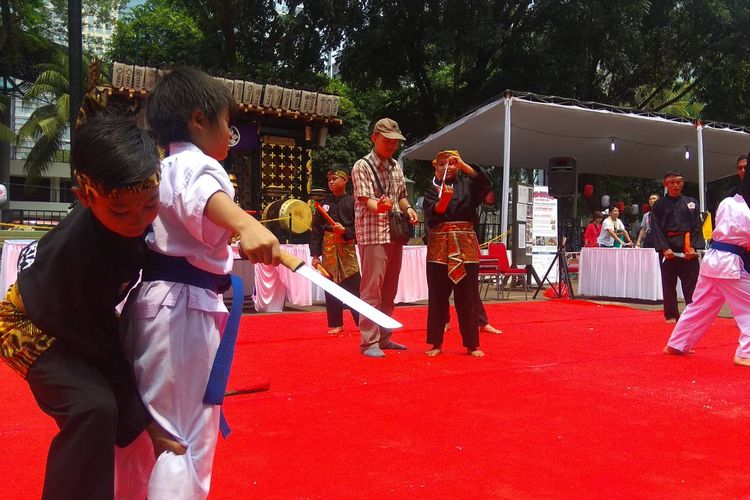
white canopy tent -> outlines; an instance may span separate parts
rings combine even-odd
[[[458,149],[467,162],[503,167],[501,232],[506,233],[508,225],[509,168],[545,169],[551,157],[567,156],[577,158],[577,173],[588,173],[661,179],[664,172],[671,169],[681,171],[687,181],[698,182],[701,209],[705,210],[705,182],[736,174],[736,158],[750,150],[750,129],[725,123],[705,122],[698,124],[690,120],[652,113],[645,113],[599,104],[511,91],[506,91],[502,97],[471,112],[407,148],[401,153],[401,158],[431,160],[442,149]]]

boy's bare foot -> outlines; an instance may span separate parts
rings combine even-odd
[[[494,327],[490,324],[486,324],[480,328],[480,331],[493,334],[500,334],[504,333],[500,330]]]
[[[665,320],[665,323],[670,324],[675,324],[677,323],[677,319],[675,318],[669,318]]]
[[[478,348],[473,348],[475,349],[467,349],[467,354],[474,357],[483,357],[485,353]]]
[[[671,347],[667,344],[663,349],[663,353],[668,354],[678,355],[682,355],[685,354],[684,352],[675,348]]]
[[[695,352],[694,350],[690,350],[686,352],[669,346],[670,345],[668,345],[663,348],[663,353],[668,354],[681,355],[690,354],[694,354]]]
[[[327,333],[330,335],[335,335],[339,334],[343,332],[343,327],[339,327],[341,326],[338,327],[330,328]]]
[[[449,322],[445,324],[444,328],[444,332],[446,332],[450,330],[450,324]]]
[[[734,357],[734,364],[740,366],[750,366],[750,358]]]

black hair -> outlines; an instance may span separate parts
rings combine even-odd
[[[674,170],[670,170],[664,173],[664,179],[666,179],[669,177],[683,177],[683,175],[681,172]]]
[[[195,68],[180,66],[173,69],[160,78],[149,98],[147,109],[147,123],[156,136],[159,144],[166,149],[170,142],[192,141],[187,125],[194,111],[201,110],[212,124],[217,124],[221,113],[226,108],[230,114],[235,112],[237,105],[230,91],[216,79]]]
[[[747,160],[748,158],[748,156],[744,154],[741,154],[737,159],[737,163],[738,163],[743,160]]]
[[[91,117],[75,131],[71,148],[71,163],[74,170],[87,176],[93,181],[109,189],[118,189],[143,181],[158,172],[160,165],[159,153],[154,139],[150,132],[138,126],[135,118],[106,114]]]
[[[347,175],[350,175],[349,167],[348,164],[344,163],[333,163],[329,168],[327,171],[329,173],[339,171],[343,171],[347,173]]]

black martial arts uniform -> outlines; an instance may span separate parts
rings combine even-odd
[[[691,197],[685,196],[674,198],[667,195],[656,202],[653,207],[651,218],[651,230],[654,247],[661,257],[661,271],[664,311],[664,315],[667,320],[679,319],[676,288],[678,276],[681,281],[685,303],[690,305],[699,274],[699,262],[697,258],[689,260],[679,257],[669,259],[663,258],[663,250],[670,248],[674,253],[685,253],[685,235],[689,234],[690,246],[695,249],[703,249],[705,244],[702,232],[702,222],[698,201]]]
[[[19,258],[19,275],[0,307],[0,337],[3,359],[26,379],[40,408],[55,420],[59,429],[49,448],[43,492],[44,499],[108,499],[114,497],[114,445],[127,446],[151,420],[137,392],[132,372],[121,351],[116,305],[122,301],[138,277],[146,250],[143,237],[125,238],[106,229],[87,208],[78,204],[56,228],[23,250]]]
[[[326,271],[337,284],[356,296],[359,296],[361,277],[356,255],[354,217],[354,197],[348,194],[337,197],[331,194],[319,203],[334,221],[339,223],[346,229],[341,240],[334,234],[330,225],[321,214],[316,211],[311,224],[311,235],[309,245],[311,256],[321,258],[322,264]],[[325,293],[328,328],[343,327],[343,312],[344,304],[330,294]],[[355,324],[359,326],[359,313],[352,309],[351,313]]]
[[[475,228],[478,221],[477,208],[491,188],[490,179],[482,169],[472,165],[477,174],[474,178],[461,174],[451,182],[445,183],[453,186],[453,195],[444,214],[434,212],[438,202],[439,182],[433,178],[433,185],[424,193],[423,210],[426,229],[429,233],[426,270],[428,286],[427,344],[442,345],[445,325],[449,318],[449,298],[452,291],[463,344],[468,350],[479,348],[478,319],[480,301],[477,289],[478,285],[479,251]]]

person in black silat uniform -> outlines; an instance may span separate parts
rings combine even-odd
[[[651,220],[654,248],[662,256],[661,271],[665,321],[669,323],[676,323],[679,317],[677,302],[676,287],[678,276],[682,283],[683,294],[686,304],[690,304],[699,274],[699,266],[696,249],[701,249],[705,246],[702,230],[702,224],[698,202],[694,198],[682,195],[684,180],[681,173],[674,171],[669,171],[665,174],[663,183],[667,191],[667,195],[655,203],[652,212]]]

